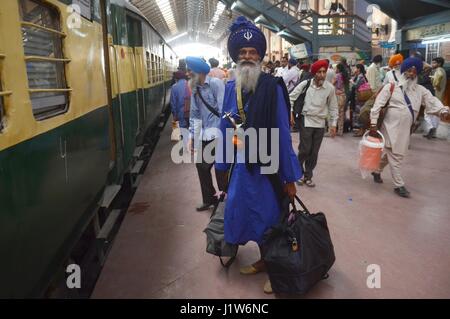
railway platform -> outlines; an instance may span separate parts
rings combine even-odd
[[[450,198],[447,190],[449,171],[450,143],[442,140],[428,141],[418,134],[413,134],[411,148],[404,164],[403,174],[412,195],[410,199],[399,198],[393,191],[392,181],[388,170],[383,174],[384,184],[376,184],[370,179],[363,180],[357,167],[358,139],[349,135],[324,140],[316,170],[316,188],[297,186],[298,192],[311,211],[322,211],[326,214],[336,254],[336,261],[329,273],[330,277],[316,285],[304,298],[449,298],[450,288],[448,244],[450,240]],[[264,273],[243,277],[238,269],[258,259],[259,253],[255,242],[240,247],[236,262],[227,270],[222,267],[217,257],[207,254],[204,230],[212,211],[198,212],[194,209],[200,200],[200,188],[194,164],[174,164],[171,159],[170,125],[166,126],[129,208],[91,298],[221,298],[254,299],[278,297],[263,293],[263,285],[268,276]],[[369,288],[367,282],[374,266],[378,264],[381,275],[381,288]],[[294,150],[298,142],[298,135],[293,133]]]

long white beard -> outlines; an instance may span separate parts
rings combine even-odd
[[[189,85],[191,89],[191,91],[194,91],[199,84],[200,80],[199,79],[199,75],[194,73],[189,81]]]
[[[261,73],[261,62],[251,64],[239,62],[236,68],[236,80],[238,87],[239,85],[248,92],[255,92],[259,77]]]
[[[408,78],[404,75],[406,74],[402,74],[399,80],[399,85],[402,86],[407,90],[414,90],[417,85],[418,81],[418,77],[417,76],[413,79]]]

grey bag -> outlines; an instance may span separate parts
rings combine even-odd
[[[229,244],[224,241],[224,217],[225,203],[222,199],[221,201],[219,201],[212,214],[210,221],[204,231],[207,237],[207,245],[206,250],[207,252],[216,256],[219,256],[221,264],[225,267],[229,267],[233,262],[237,254],[238,248],[238,244]],[[223,261],[221,257],[231,257],[225,264]]]

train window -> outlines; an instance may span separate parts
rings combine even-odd
[[[160,76],[161,70],[161,60],[159,56],[157,58],[157,81],[160,82],[161,80]]]
[[[9,95],[13,93],[9,91],[4,91],[4,86],[2,86],[2,70],[3,64],[2,66],[3,61],[6,57],[4,54],[0,53],[0,133],[3,131],[4,127],[5,107],[5,101],[4,99]]]
[[[162,71],[163,67],[162,62],[160,57],[158,57],[158,70],[159,72],[158,81],[162,81]]]
[[[3,97],[4,96],[0,95],[0,131],[1,133],[4,127],[3,126],[4,109],[3,101]],[[0,78],[0,92],[2,92],[1,77]]]
[[[62,113],[67,110],[69,89],[67,88],[65,76],[65,66],[70,60],[64,58],[63,53],[63,40],[64,35],[60,30],[60,16],[58,11],[54,7],[36,0],[20,0],[20,11],[22,19],[22,36],[25,56],[29,90],[33,112],[36,119],[42,119]]]
[[[72,0],[72,5],[78,5],[80,9],[80,12],[81,16],[89,20],[92,20],[92,7],[91,0]]]
[[[157,72],[156,65],[156,58],[155,54],[152,53],[151,55],[152,65],[152,83],[155,83],[156,81],[156,70]]]
[[[165,78],[166,76],[165,80],[169,80],[170,78],[170,74],[171,74],[170,70],[171,70],[170,66],[168,62],[166,62],[165,65],[166,66],[165,71]]]
[[[159,56],[156,56],[156,80],[154,81],[159,82]]]
[[[146,52],[146,56],[147,70],[147,75],[148,83],[151,83],[151,61],[150,54],[147,50]]]

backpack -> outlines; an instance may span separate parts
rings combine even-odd
[[[371,123],[370,118],[370,116],[371,110],[374,104],[377,97],[381,91],[384,87],[384,86],[379,89],[377,93],[372,95],[365,103],[361,109],[360,112],[359,118],[359,122],[362,126],[362,128],[366,129],[370,128]],[[388,107],[390,101],[390,97],[383,108],[382,106],[378,120],[377,127],[380,128],[384,118],[386,112],[386,108]],[[395,87],[395,83],[390,83],[390,91],[391,97]]]
[[[295,114],[300,115],[302,112],[304,106],[307,90],[308,90],[311,83],[312,79],[308,79],[307,82],[298,98],[296,99],[294,103],[293,110]]]

